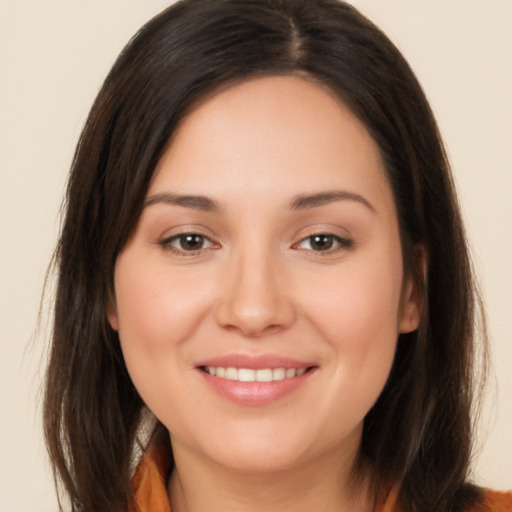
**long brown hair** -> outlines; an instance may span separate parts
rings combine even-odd
[[[144,26],[121,53],[95,101],[77,147],[68,183],[63,228],[55,256],[58,278],[51,352],[46,378],[44,410],[45,435],[57,482],[76,509],[93,512],[125,510],[129,501],[131,460],[144,405],[126,371],[117,333],[107,323],[106,308],[113,295],[113,272],[116,258],[137,223],[154,169],[176,127],[193,106],[220,87],[256,76],[292,74],[308,77],[332,89],[364,124],[380,147],[398,208],[405,267],[417,276],[423,295],[423,317],[418,331],[400,336],[394,365],[383,393],[365,419],[360,459],[372,468],[375,483],[399,483],[401,504],[407,512],[456,512],[477,498],[478,492],[467,483],[471,452],[476,294],[465,237],[446,154],[429,104],[406,60],[383,33],[348,4],[335,0],[182,0],[160,14]],[[427,276],[417,265],[415,250],[420,244],[428,255]]]

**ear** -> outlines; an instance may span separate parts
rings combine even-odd
[[[113,330],[117,331],[119,330],[119,326],[117,310],[115,298],[110,293],[110,295],[106,309],[106,313],[107,319],[110,325]]]
[[[426,248],[422,244],[415,247],[413,251],[413,261],[407,273],[404,277],[404,281],[402,289],[401,308],[399,322],[399,333],[408,333],[416,330],[419,326],[424,306],[424,292],[428,269]]]

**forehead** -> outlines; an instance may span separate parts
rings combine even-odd
[[[326,88],[296,76],[274,76],[254,79],[232,86],[210,97],[194,109],[182,122],[157,167],[149,193],[154,193],[166,188],[183,189],[191,193],[204,193],[206,187],[210,194],[226,194],[231,190],[243,188],[247,193],[271,193],[278,190],[293,194],[305,193],[311,188],[322,189],[342,186],[349,189],[389,188],[379,148],[364,126],[336,95]]]

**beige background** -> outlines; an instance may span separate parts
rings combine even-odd
[[[43,448],[38,407],[44,343],[42,335],[27,349],[35,328],[40,295],[45,272],[57,234],[59,206],[67,172],[75,144],[90,105],[102,81],[122,46],[142,23],[170,2],[159,0],[0,0],[0,337],[1,343],[0,512],[55,511],[56,504]],[[512,373],[509,368],[512,362],[512,140],[512,0],[358,0],[353,2],[382,27],[406,54],[428,93],[447,143],[453,165],[477,265],[484,287],[493,346],[497,387],[488,397],[482,438],[487,442],[475,460],[475,473],[480,483],[499,488],[512,488]]]

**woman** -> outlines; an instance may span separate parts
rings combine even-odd
[[[119,57],[96,100],[78,146],[69,181],[65,220],[57,254],[59,273],[53,342],[45,398],[45,426],[49,452],[65,494],[77,510],[174,510],[389,510],[422,511],[510,510],[512,495],[482,491],[468,482],[473,400],[475,290],[450,172],[432,113],[412,72],[391,41],[350,6],[332,0],[184,0],[145,25]],[[133,477],[137,450],[145,452]]]

